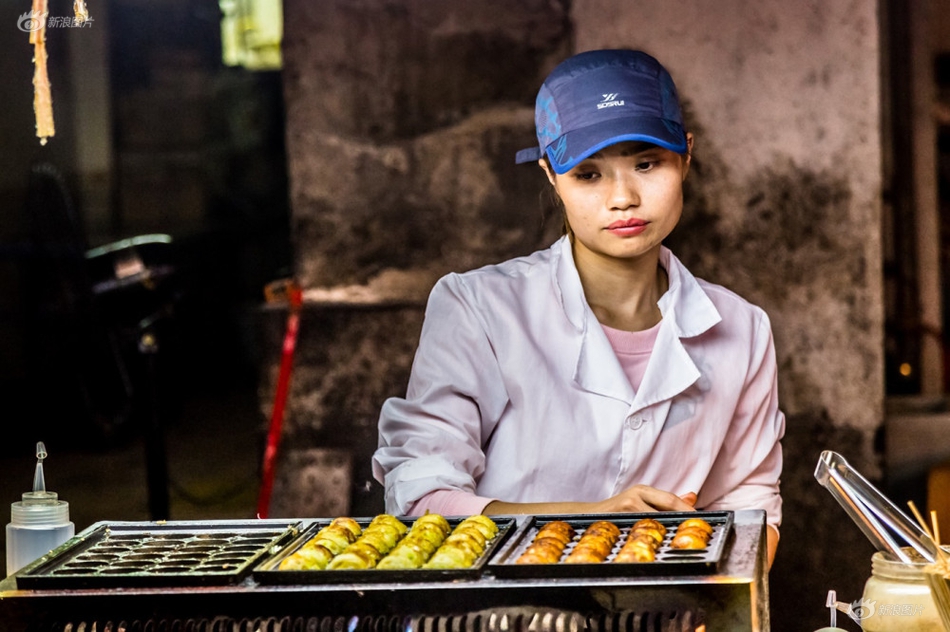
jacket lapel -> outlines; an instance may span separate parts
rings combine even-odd
[[[579,335],[579,345],[573,357],[573,380],[583,389],[596,394],[623,401],[629,405],[634,400],[634,391],[599,323],[587,303],[573,258],[569,239],[565,236],[553,245],[554,264],[552,269],[555,276],[553,280],[565,315]]]
[[[663,320],[640,390],[635,393],[599,323],[587,303],[573,259],[569,240],[565,236],[553,246],[555,284],[565,315],[580,335],[580,345],[577,349],[573,375],[576,383],[587,391],[622,401],[639,409],[671,399],[691,386],[701,375],[681,339],[701,334],[721,320],[720,315],[697,281],[667,248],[661,248],[660,262],[669,275],[669,289],[659,302]]]
[[[660,254],[660,264],[667,271],[669,282],[668,290],[658,303],[663,319],[636,401],[637,409],[671,399],[688,388],[702,376],[683,341],[706,332],[721,320],[720,314],[699,283],[670,251],[664,247]]]

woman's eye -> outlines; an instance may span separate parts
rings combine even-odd
[[[583,181],[588,181],[593,180],[597,176],[596,172],[580,172],[575,175],[576,179]]]
[[[636,165],[636,169],[639,171],[648,171],[656,165],[658,161],[639,161]]]

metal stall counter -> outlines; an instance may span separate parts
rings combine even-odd
[[[185,522],[97,523],[0,583],[0,630],[41,632],[118,631],[189,631],[440,632],[576,632],[625,632],[633,630],[770,630],[765,512],[750,510],[707,514],[716,530],[708,551],[669,557],[661,549],[656,562],[637,564],[515,565],[518,552],[541,522],[560,517],[581,529],[595,519],[610,519],[622,527],[638,515],[494,517],[502,530],[474,568],[463,571],[281,571],[275,561],[297,549],[326,519]],[[676,514],[644,514],[674,521]]]

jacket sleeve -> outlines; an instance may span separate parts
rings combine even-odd
[[[721,449],[714,462],[706,483],[701,491],[698,505],[709,510],[765,509],[768,523],[778,529],[782,515],[782,503],[779,486],[783,462],[781,443],[785,428],[785,418],[778,405],[777,370],[774,345],[770,324],[766,314],[761,311],[754,321],[749,365],[734,414]]]
[[[452,490],[475,494],[477,481],[484,470],[483,444],[491,434],[508,401],[507,395],[483,314],[479,311],[474,294],[460,275],[450,274],[439,281],[430,293],[419,343],[414,359],[406,397],[389,399],[382,406],[379,421],[379,444],[372,463],[374,477],[385,485],[386,512],[398,515],[405,514],[415,501],[435,490]]]

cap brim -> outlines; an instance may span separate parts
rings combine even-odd
[[[515,162],[517,164],[521,164],[531,162],[537,162],[541,157],[541,151],[539,147],[532,147],[520,150],[516,153]]]
[[[568,132],[547,147],[545,152],[551,162],[553,170],[559,175],[571,170],[581,162],[602,149],[618,142],[631,141],[647,142],[681,154],[687,151],[686,135],[681,125],[666,119],[647,117],[623,117],[609,120]]]

